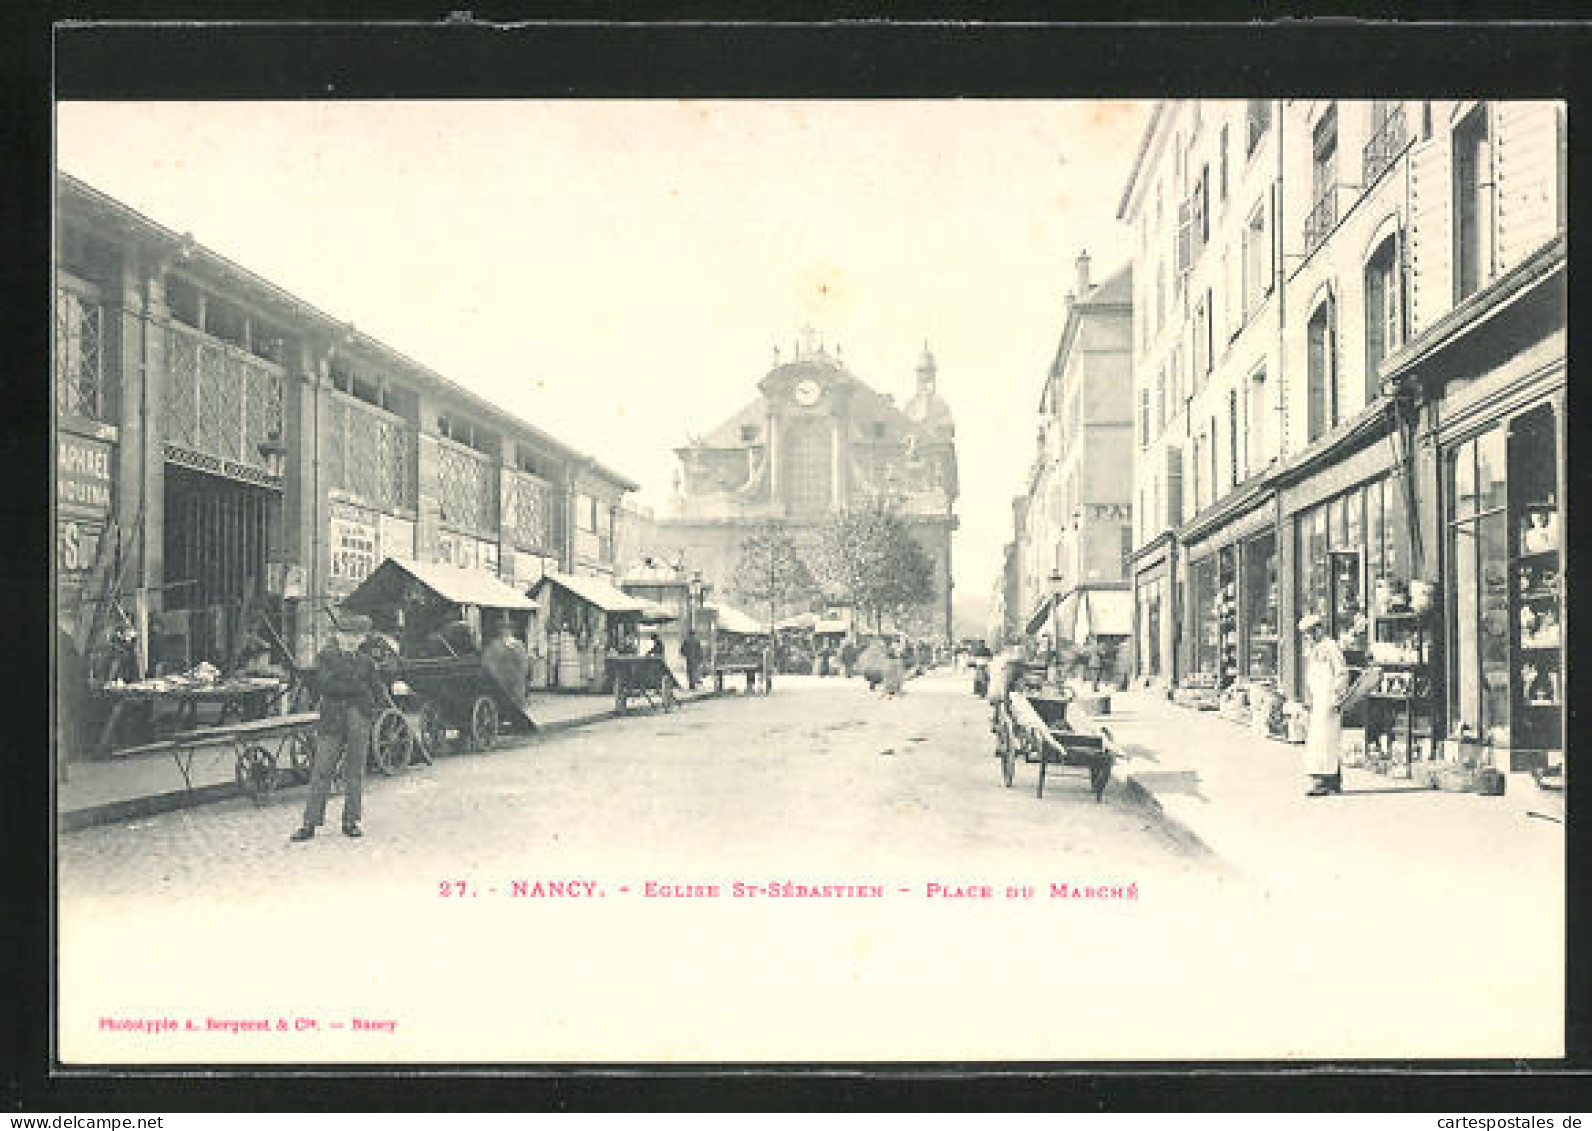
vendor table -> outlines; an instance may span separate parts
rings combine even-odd
[[[198,711],[201,704],[220,704],[220,725],[265,717],[280,699],[286,687],[283,680],[262,678],[224,681],[213,684],[166,688],[158,688],[139,685],[109,686],[100,689],[99,695],[111,701],[112,707],[96,746],[99,756],[110,754],[117,729],[132,710],[146,710],[152,714],[160,704],[176,705],[176,730],[189,731],[198,728]]]
[[[608,675],[613,681],[616,712],[621,715],[626,713],[630,699],[636,695],[645,700],[649,707],[661,708],[666,712],[679,706],[673,691],[677,681],[661,656],[609,656],[606,661]]]
[[[762,693],[766,695],[771,691],[771,673],[767,664],[762,661],[739,661],[714,664],[712,671],[716,691],[723,692],[726,675],[744,675],[746,679],[746,691],[751,694],[761,684]]]
[[[313,759],[314,743],[313,730],[319,718],[318,712],[304,712],[215,727],[199,728],[178,733],[168,740],[117,752],[118,757],[163,751],[172,757],[187,789],[192,791],[192,765],[199,751],[210,746],[231,745],[235,754],[235,778],[239,787],[259,805],[277,787],[279,775],[285,773],[307,779]]]

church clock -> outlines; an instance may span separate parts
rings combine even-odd
[[[794,386],[793,392],[796,403],[804,407],[811,407],[817,403],[822,394],[822,386],[815,380],[809,378],[801,381]]]

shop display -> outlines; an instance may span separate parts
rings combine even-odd
[[[1507,679],[1509,770],[1535,772],[1539,782],[1562,782],[1565,706],[1561,693],[1564,674],[1564,560],[1555,432],[1551,412],[1540,407],[1517,417],[1508,430],[1509,565],[1504,579],[1510,641]]]
[[[1435,686],[1425,617],[1414,609],[1417,603],[1430,611],[1435,599],[1431,584],[1389,577],[1378,580],[1374,589],[1375,637],[1365,650],[1375,673],[1375,682],[1365,699],[1364,743],[1368,768],[1400,777],[1412,775],[1409,767],[1431,762],[1435,756],[1434,735]]]

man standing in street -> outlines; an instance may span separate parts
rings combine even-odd
[[[680,650],[685,663],[689,688],[693,691],[697,689],[700,677],[702,656],[702,645],[694,633],[688,631],[680,646]]]
[[[507,613],[500,615],[496,637],[482,649],[482,668],[489,673],[512,702],[520,709],[524,710],[529,657],[525,645],[515,637],[513,624]]]
[[[1318,796],[1341,792],[1341,772],[1342,700],[1349,687],[1350,675],[1346,660],[1338,643],[1325,633],[1321,618],[1313,613],[1300,619],[1298,626],[1304,640],[1307,659],[1306,681],[1310,700],[1310,719],[1305,751],[1306,770],[1314,779],[1307,796]]]
[[[358,648],[372,627],[369,617],[345,614],[336,625],[336,638],[317,655],[316,669],[321,691],[321,700],[309,794],[301,827],[289,838],[294,842],[310,840],[323,821],[331,779],[340,755],[344,761],[346,783],[341,826],[345,836],[361,837],[363,772],[370,742],[372,717],[383,690],[374,660]]]

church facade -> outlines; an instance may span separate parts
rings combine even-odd
[[[917,366],[915,392],[903,407],[866,384],[846,367],[839,353],[813,344],[810,334],[784,359],[776,348],[774,363],[757,384],[755,397],[715,428],[677,449],[679,464],[669,511],[658,519],[656,537],[661,550],[702,574],[722,600],[738,602],[730,586],[745,537],[769,520],[783,523],[799,547],[809,545],[829,514],[884,496],[896,505],[935,566],[935,598],[899,627],[921,637],[950,637],[952,621],[952,535],[958,524],[953,508],[958,494],[954,420],[937,389],[937,365],[926,344]]]

